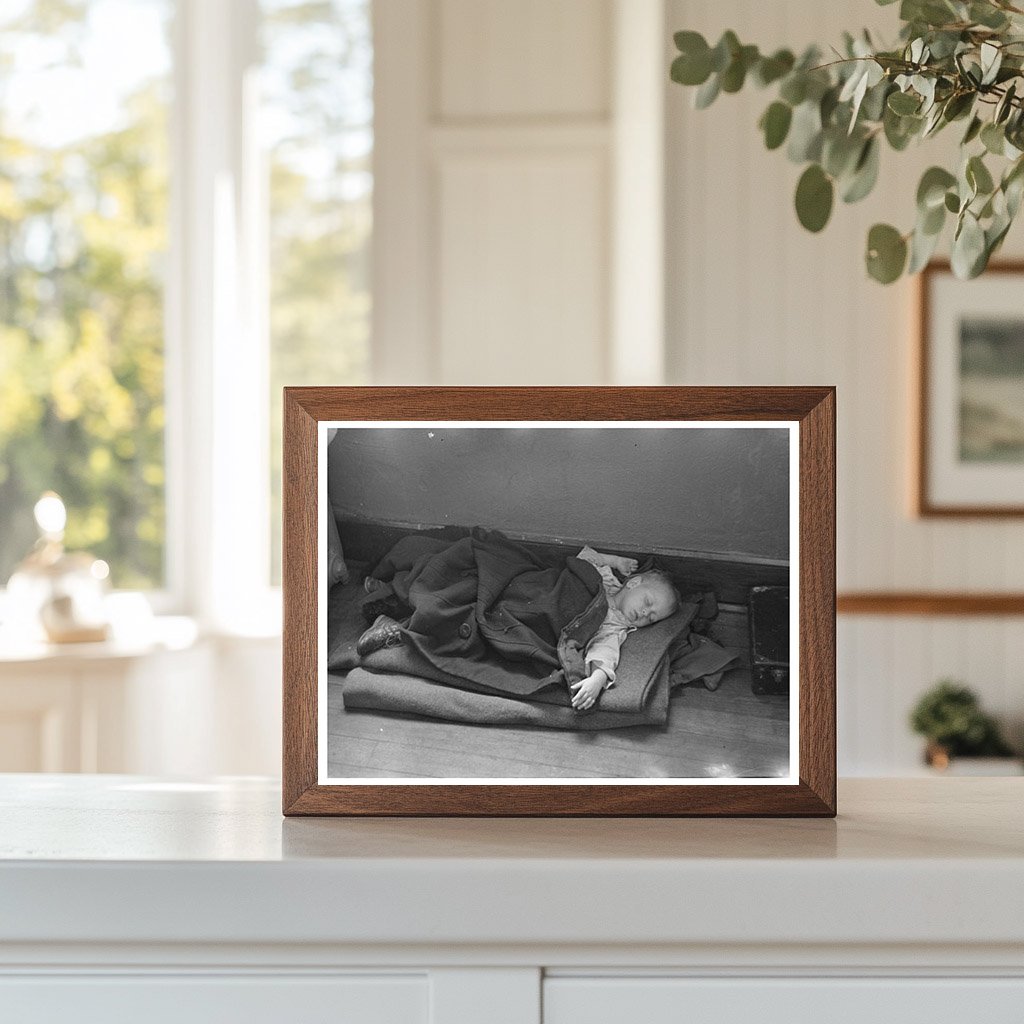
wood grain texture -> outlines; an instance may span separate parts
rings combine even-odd
[[[283,408],[283,502],[282,533],[284,538],[282,576],[283,622],[283,808],[286,813],[317,780],[317,574],[317,425],[292,389],[285,389]]]
[[[835,396],[833,388],[423,388],[285,388],[284,457],[284,813],[289,815],[524,816],[835,816]],[[427,419],[576,421],[791,420],[800,422],[800,657],[799,786],[751,785],[706,786],[633,784],[610,786],[560,785],[401,785],[318,786],[317,781],[316,423],[333,420],[423,420]]]
[[[836,625],[835,608],[836,552],[835,392],[831,389],[800,423],[800,477],[799,481],[800,531],[799,586],[800,709],[799,714],[800,778],[835,811],[836,757]]]
[[[968,503],[954,505],[934,503],[930,494],[928,448],[931,414],[928,384],[931,365],[930,338],[933,320],[931,294],[932,283],[936,274],[952,272],[948,261],[936,260],[929,264],[918,277],[917,292],[916,384],[917,388],[916,441],[914,448],[916,454],[914,507],[918,516],[925,518],[970,519],[999,519],[1024,516],[1024,505],[1010,506],[972,505]],[[1004,260],[988,264],[986,275],[1024,275],[1024,260]]]
[[[1024,593],[950,593],[928,592],[854,592],[841,594],[837,598],[837,613],[845,615],[980,616],[1007,616],[1024,615]]]

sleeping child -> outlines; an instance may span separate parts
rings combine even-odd
[[[528,620],[532,627],[527,636],[550,631],[550,639],[555,640],[564,622],[586,626],[577,633],[584,641],[582,678],[569,682],[572,707],[581,712],[594,707],[604,689],[614,685],[621,646],[631,632],[670,617],[682,604],[679,594],[667,576],[656,569],[637,574],[638,562],[631,558],[601,553],[587,546],[575,556],[598,572],[593,584],[603,596],[600,605],[590,589],[579,591],[580,571],[572,572],[570,559],[565,570],[532,570],[524,575],[505,555],[518,549],[493,533],[471,543],[478,556],[486,551],[485,564],[494,568],[484,575],[531,581],[530,586],[506,589],[500,602],[482,601],[485,614],[464,616],[462,609],[471,610],[480,594],[479,565],[455,564],[459,571],[452,571],[451,548],[442,556],[445,566],[424,589],[403,579],[402,597],[417,610],[405,624],[381,614],[357,641],[357,653],[364,657],[380,650],[414,642],[435,661],[435,654],[458,654],[464,660],[458,674],[475,676],[474,634],[479,630],[508,657],[546,658],[556,666],[566,652],[564,638],[549,650],[521,642],[521,625]],[[392,585],[370,575],[363,584],[368,593],[390,591]],[[414,580],[431,574],[429,564],[413,571]],[[447,625],[456,608],[457,633]],[[565,601],[569,593],[576,593],[572,601]],[[557,605],[558,613],[552,616],[551,607]],[[433,635],[425,644],[425,631]],[[626,578],[621,583],[615,572]]]
[[[682,603],[678,591],[665,574],[657,569],[635,575],[639,563],[634,559],[600,553],[586,545],[576,556],[595,566],[600,574],[608,603],[608,610],[602,623],[587,646],[584,658],[588,675],[570,686],[573,707],[580,711],[593,707],[602,691],[613,685],[621,646],[629,633],[662,620],[674,613]],[[613,571],[617,570],[626,580],[621,584]]]

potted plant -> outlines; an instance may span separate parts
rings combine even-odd
[[[948,769],[955,758],[1011,758],[1015,753],[1005,741],[995,720],[981,709],[978,698],[971,689],[951,680],[943,680],[922,696],[909,717],[912,730],[926,738],[925,761],[932,767],[943,771]]]
[[[767,55],[727,30],[713,47],[699,33],[684,30],[674,35],[679,54],[671,65],[672,80],[696,88],[696,107],[707,107],[722,93],[735,93],[750,83],[776,92],[758,123],[769,151],[785,146],[788,159],[806,166],[796,186],[795,203],[798,220],[808,231],[819,232],[828,223],[836,195],[849,204],[869,195],[878,180],[882,144],[899,152],[956,124],[962,132],[958,166],[929,168],[919,181],[913,225],[908,230],[877,223],[868,232],[866,256],[867,273],[883,284],[920,270],[931,260],[947,222],[953,221],[951,265],[961,279],[978,276],[1001,245],[1024,197],[1024,0],[900,0],[898,43],[878,46],[866,31],[856,38],[848,32],[829,54],[814,46],[798,57],[786,48]],[[897,0],[875,0],[883,7]]]

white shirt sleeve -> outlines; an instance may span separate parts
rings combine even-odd
[[[598,668],[602,669],[608,677],[606,688],[610,688],[614,684],[621,645],[626,636],[631,630],[625,625],[607,617],[588,644],[585,654],[585,661],[588,673]]]

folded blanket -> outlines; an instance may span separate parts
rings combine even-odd
[[[470,691],[442,685],[416,676],[372,672],[357,667],[343,677],[332,676],[331,681],[340,681],[346,711],[362,709],[415,714],[452,721],[492,725],[530,725],[548,728],[588,731],[643,725],[652,726],[663,725],[667,722],[669,689],[667,662],[663,662],[652,676],[645,705],[634,711],[611,711],[602,703],[612,691],[606,691],[597,707],[585,712],[577,712],[572,707]]]

